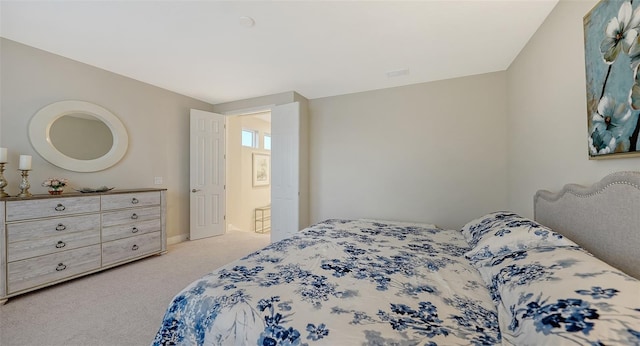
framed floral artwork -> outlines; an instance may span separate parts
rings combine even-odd
[[[253,153],[253,168],[252,172],[253,182],[253,186],[266,186],[270,184],[270,156],[266,154]]]
[[[631,155],[640,156],[640,144],[638,140],[640,129],[640,77],[639,73],[640,59],[640,0],[601,0],[584,18],[584,28],[588,130],[588,151],[590,159],[625,157]]]

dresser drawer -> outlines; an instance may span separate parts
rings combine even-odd
[[[113,212],[106,212],[102,214],[102,228],[120,225],[133,224],[150,220],[160,219],[161,210],[159,206],[155,207],[130,209]]]
[[[154,233],[145,234],[104,243],[102,245],[102,265],[105,266],[155,252],[159,252],[161,249],[161,232],[152,232]]]
[[[44,256],[37,257],[25,260],[8,263],[8,293],[10,294],[18,291],[53,282],[72,276],[96,269],[100,268],[100,245],[95,245]]]
[[[129,224],[117,225],[103,228],[102,233],[102,241],[104,242],[139,235],[154,232],[161,231],[161,221],[158,217],[157,219],[135,222]]]
[[[31,240],[56,236],[77,232],[92,230],[100,230],[100,214],[85,215],[66,217],[16,223],[7,224],[7,233],[8,243]]]
[[[16,261],[38,256],[51,254],[65,251],[90,245],[100,244],[100,233],[99,229],[87,230],[89,231],[71,233],[25,241],[9,243],[7,249],[7,254],[8,262]]]
[[[6,218],[7,222],[30,219],[59,216],[82,213],[97,212],[100,210],[100,196],[92,196],[90,197],[49,198],[34,200],[11,201],[6,203]]]
[[[102,200],[102,210],[109,210],[136,207],[141,207],[155,205],[160,205],[160,192],[155,191],[153,192],[149,192],[131,193],[121,194],[105,195],[101,196]]]

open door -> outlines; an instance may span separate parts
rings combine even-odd
[[[300,163],[300,105],[298,101],[273,107],[271,115],[272,153],[271,219],[271,241],[275,242],[288,237],[299,231],[300,215],[299,211],[300,183],[299,171]]]
[[[190,239],[192,240],[224,234],[226,229],[225,214],[225,115],[192,109],[190,115]]]

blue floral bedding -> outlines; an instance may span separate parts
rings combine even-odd
[[[463,227],[462,233],[475,248],[464,254],[479,270],[496,304],[503,345],[640,345],[640,281],[601,261],[571,241],[535,222],[509,212],[496,212],[472,221]]]
[[[470,249],[460,231],[441,230],[431,225],[363,220],[329,220],[311,227],[292,237],[270,245],[199,279],[188,286],[174,298],[166,312],[161,327],[154,340],[155,345],[446,345],[488,345],[501,343],[496,307],[479,273],[462,255]]]
[[[505,344],[520,345],[546,344],[551,345],[640,345],[640,282],[597,259],[579,247],[541,247],[498,257],[478,263],[479,269],[486,281],[490,282],[489,288],[498,308],[499,320]]]

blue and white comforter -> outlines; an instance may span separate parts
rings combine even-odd
[[[438,229],[431,225],[360,220],[328,220],[234,262],[194,282],[177,295],[168,308],[153,344],[210,345],[424,345],[475,345],[499,344],[501,340],[496,309],[480,275],[462,255],[470,249],[461,232]]]
[[[579,247],[540,247],[495,257],[478,263],[479,269],[485,280],[491,283],[489,287],[497,307],[504,345],[640,345],[640,282],[599,260]]]
[[[498,311],[498,318],[504,345],[640,345],[640,281],[603,262],[563,236],[536,222],[509,212],[496,212],[472,221],[463,227],[462,233],[474,248],[464,255],[477,267],[490,290]]]

